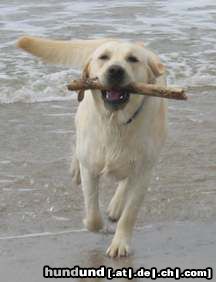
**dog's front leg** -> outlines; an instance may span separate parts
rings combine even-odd
[[[147,190],[150,180],[151,173],[151,169],[147,169],[142,176],[142,171],[139,176],[134,174],[129,177],[127,182],[128,188],[127,186],[128,191],[126,200],[124,208],[117,225],[116,231],[113,239],[111,244],[107,250],[107,254],[111,257],[117,257],[126,256],[129,254],[130,242],[131,241],[133,228],[141,205],[142,204],[145,192]],[[136,180],[139,179],[139,181]]]
[[[99,208],[98,185],[98,176],[93,175],[89,170],[81,165],[80,166],[81,180],[84,197],[85,204],[86,216],[84,220],[84,223],[86,227],[89,231],[95,232],[99,230],[103,227],[103,223]]]

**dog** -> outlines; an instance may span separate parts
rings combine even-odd
[[[111,91],[90,90],[86,91],[84,99],[79,105],[75,118],[76,130],[76,141],[75,158],[73,162],[73,174],[77,181],[81,183],[84,195],[86,216],[84,222],[88,230],[95,232],[103,228],[103,221],[100,211],[98,198],[99,190],[99,179],[101,175],[114,176],[118,182],[118,186],[108,208],[108,215],[111,220],[118,221],[114,237],[106,253],[111,257],[118,257],[127,256],[130,252],[130,247],[134,225],[145,194],[150,182],[152,171],[165,141],[167,133],[167,106],[165,100],[161,98],[142,96],[124,92],[118,89],[132,82],[140,82],[166,85],[165,68],[156,54],[144,47],[143,43],[107,38],[103,39],[83,40],[60,41],[28,36],[18,39],[17,46],[49,63],[69,65],[76,68],[82,69],[82,78],[96,78]]]

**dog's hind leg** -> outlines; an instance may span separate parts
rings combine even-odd
[[[81,181],[84,197],[86,214],[86,218],[84,219],[84,223],[86,227],[89,231],[95,232],[98,231],[103,228],[103,223],[99,207],[99,190],[98,192],[99,187],[98,183],[99,177],[91,173],[88,169],[84,167],[80,164]]]
[[[110,202],[107,210],[108,216],[111,221],[118,221],[124,208],[125,203],[127,194],[127,178],[126,178],[119,183],[116,191]]]

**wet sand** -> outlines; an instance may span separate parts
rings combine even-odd
[[[93,234],[83,231],[82,219],[83,215],[83,201],[81,189],[72,183],[69,171],[70,161],[72,157],[71,148],[74,143],[74,115],[77,105],[76,101],[28,104],[19,103],[0,106],[1,137],[0,142],[0,172],[1,176],[0,187],[1,192],[0,205],[0,248],[1,252],[0,265],[1,276],[6,281],[16,281],[18,276],[21,282],[34,281],[42,281],[42,266],[46,264],[53,266],[67,266],[72,267],[78,264],[84,266],[96,266],[100,264],[111,265],[115,267],[132,266],[136,268],[143,266],[159,266],[200,267],[215,266],[215,254],[216,250],[215,235],[216,230],[215,219],[216,212],[215,167],[215,123],[209,117],[213,115],[213,106],[211,106],[211,91],[206,99],[201,94],[197,94],[202,103],[196,103],[196,99],[192,93],[188,103],[169,101],[169,116],[170,134],[156,169],[137,222],[133,241],[134,253],[130,258],[114,261],[105,257],[105,250],[112,239],[110,234]],[[110,226],[105,213],[107,205],[115,189],[115,184],[106,178],[101,184],[101,205],[106,225]],[[199,120],[191,120],[191,104],[197,112],[202,104],[202,109],[208,109],[208,113]]]
[[[0,205],[1,218],[0,235],[5,236],[52,231],[57,231],[73,227],[73,229],[82,228],[83,204],[81,189],[72,183],[69,170],[72,157],[72,147],[75,139],[74,118],[77,102],[73,101],[48,103],[0,105],[0,126],[1,130],[0,147],[0,188],[1,192]],[[210,91],[207,98],[200,93],[195,98],[191,93],[188,102],[169,101],[169,136],[160,158],[138,219],[137,225],[149,224],[174,221],[198,221],[215,220],[216,216],[216,179],[215,174],[216,170],[215,159],[216,146],[215,139],[215,126],[213,96]],[[101,184],[101,207],[104,212],[117,185],[106,178]],[[202,112],[206,110],[206,114],[196,120],[191,115],[191,108],[198,113],[201,106]],[[200,100],[199,104],[196,99]]]
[[[141,267],[148,269],[155,266],[159,270],[169,267],[174,268],[178,266],[182,270],[190,268],[197,268],[204,269],[211,266],[215,272],[215,252],[216,244],[215,240],[216,224],[196,224],[187,222],[183,223],[161,224],[135,231],[135,235],[133,240],[134,246],[134,254],[127,258],[117,259],[113,260],[105,256],[104,251],[112,237],[107,234],[92,234],[88,232],[73,232],[65,234],[50,235],[15,239],[1,240],[1,251],[0,264],[1,276],[7,281],[29,281],[33,282],[48,281],[55,281],[57,278],[43,278],[43,266],[48,265],[51,267],[67,267],[72,268],[76,265],[83,267],[93,267],[98,268],[102,265],[116,269],[120,269],[124,267],[131,267],[135,270]],[[95,279],[86,278],[84,279],[76,278],[70,280],[77,281],[111,281],[105,278]],[[113,279],[113,281],[129,281],[125,278]],[[145,281],[148,279],[134,278],[133,281]],[[194,281],[192,278],[190,279],[182,279],[179,281]],[[64,279],[59,279],[59,281],[70,281],[66,278]],[[170,277],[167,281],[176,281]],[[206,280],[197,278],[195,281]],[[166,281],[158,278],[157,281]]]

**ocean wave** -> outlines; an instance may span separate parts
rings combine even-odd
[[[157,52],[166,66],[169,83],[186,87],[189,85],[193,87],[215,87],[215,47],[216,43],[215,30],[215,22],[212,11],[216,8],[215,1],[211,0],[204,1],[196,0],[176,2],[159,0],[159,1],[142,0],[120,2],[116,0],[108,1],[102,3],[98,0],[86,1],[66,1],[48,0],[45,4],[38,0],[27,2],[23,0],[15,0],[10,3],[3,0],[0,4],[0,8],[2,12],[0,46],[1,50],[0,57],[0,103],[8,103],[21,102],[28,103],[69,100],[76,97],[74,93],[67,91],[66,85],[70,79],[77,77],[78,72],[67,68],[48,66],[43,64],[28,54],[16,49],[15,44],[18,37],[24,34],[28,34],[62,39],[100,37],[109,36],[132,39],[136,41],[143,41],[147,46]]]
[[[42,75],[36,74],[35,75],[37,78],[35,81],[34,75],[26,76],[24,79],[19,75],[17,79],[5,77],[4,82],[5,86],[1,87],[0,104],[7,104],[19,102],[28,103],[42,102],[57,101],[64,101],[74,99],[76,98],[76,92],[69,92],[66,86],[73,77],[71,74],[71,71],[59,71],[61,72],[50,73]],[[16,85],[18,86],[16,89]]]

